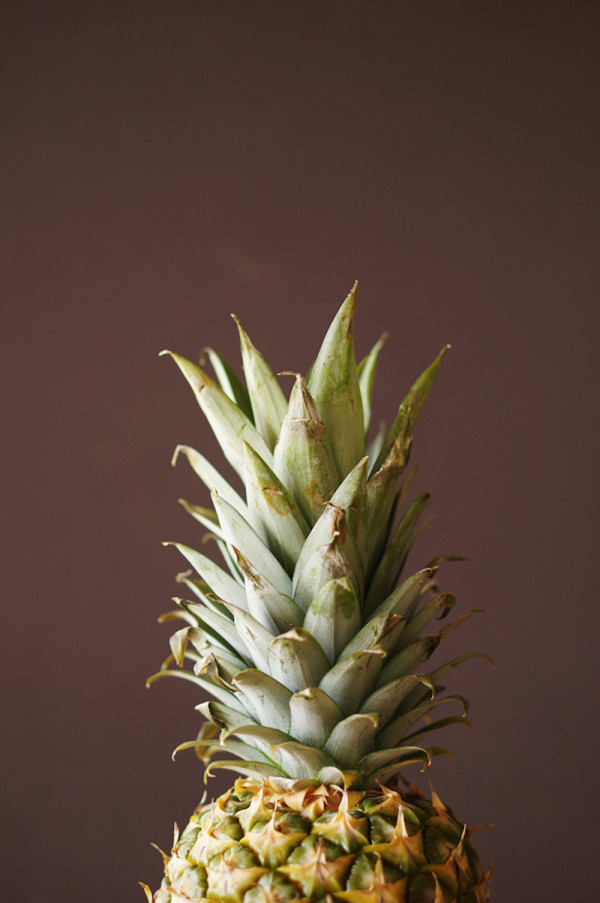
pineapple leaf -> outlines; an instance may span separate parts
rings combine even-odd
[[[286,777],[285,773],[277,766],[256,761],[242,759],[230,760],[229,759],[212,761],[205,770],[205,778],[212,776],[215,771],[220,770],[227,770],[257,778],[261,780],[270,777]]]
[[[197,366],[185,358],[169,351],[165,351],[160,354],[169,354],[177,364],[192,388],[198,403],[203,411],[227,459],[236,472],[243,478],[244,468],[242,450],[242,442],[247,441],[268,463],[271,459],[271,452],[247,415],[224,393],[222,389]]]
[[[342,652],[340,657],[344,658],[353,653],[375,647],[380,647],[389,656],[394,650],[400,639],[404,629],[405,619],[395,614],[383,613],[367,622],[363,628],[357,633]]]
[[[206,582],[216,595],[226,601],[241,607],[246,606],[246,598],[243,586],[237,582],[220,568],[210,559],[198,552],[183,544],[174,542],[167,542],[162,544],[166,546],[172,545],[176,547],[194,569]]]
[[[439,644],[441,638],[439,633],[415,641],[394,655],[383,668],[377,686],[382,686],[396,679],[413,673],[417,667],[431,656]]]
[[[193,504],[182,498],[178,499],[178,501],[187,513],[191,515],[194,519],[200,523],[216,537],[222,539],[223,534],[218,522],[218,518],[213,510]]]
[[[274,635],[296,627],[302,627],[304,616],[302,611],[290,597],[281,593],[261,574],[254,567],[242,554],[239,550],[233,547],[238,565],[244,577],[248,610],[260,622]]]
[[[248,669],[239,673],[233,680],[234,689],[241,694],[255,716],[255,720],[263,725],[277,729],[287,733],[290,726],[290,701],[292,694],[290,690],[270,676],[256,669]]]
[[[446,345],[434,361],[415,382],[400,406],[397,416],[385,439],[374,467],[375,472],[381,467],[392,447],[397,437],[404,428],[407,417],[410,417],[413,429],[432,385],[443,357],[450,346]]]
[[[337,313],[324,339],[310,374],[308,385],[326,430],[326,440],[330,447],[341,479],[345,476],[365,453],[364,417],[356,363],[354,354],[353,325],[357,285],[356,283]]]
[[[368,458],[364,456],[342,482],[331,498],[330,504],[344,510],[348,524],[353,535],[360,558],[360,564],[361,576],[367,561],[367,554],[369,541],[367,511],[368,513],[367,476]]]
[[[329,502],[324,504],[319,516],[305,541],[297,560],[293,578],[293,590],[294,590],[308,562],[319,547],[330,543],[342,529],[342,514],[350,526],[362,509],[365,502],[364,493],[364,476],[366,459],[362,459],[343,481],[333,494]],[[356,537],[353,542],[356,546]]]
[[[331,664],[335,662],[344,648],[356,634],[360,627],[361,622],[360,603],[349,579],[345,577],[331,580],[323,585],[312,599],[304,621],[304,627],[316,638]]]
[[[332,759],[322,750],[293,741],[282,744],[272,751],[276,761],[288,775],[300,780],[312,780],[322,768],[335,765]]]
[[[270,468],[248,444],[244,444],[246,467],[246,476],[245,480],[249,515],[247,519],[258,533],[263,535],[267,546],[276,556],[288,573],[292,573],[309,531],[309,527],[288,490]]]
[[[468,710],[468,702],[464,697],[457,695],[450,695],[441,699],[430,701],[398,716],[378,733],[378,744],[382,747],[394,747],[402,740],[413,725],[441,705],[457,700],[463,704],[463,718]]]
[[[236,510],[223,499],[213,492],[212,496],[214,505],[218,515],[220,524],[228,543],[235,548],[244,549],[246,557],[250,560],[254,567],[269,580],[278,591],[285,595],[291,595],[292,583],[284,568],[250,525]],[[247,608],[246,604],[239,607]]]
[[[240,644],[234,623],[231,619],[212,610],[201,604],[176,598],[175,601],[196,617],[197,624],[203,629],[212,644],[229,651],[235,655],[241,656],[248,664],[251,660],[251,653],[244,643]]]
[[[319,682],[329,667],[327,657],[315,638],[305,628],[295,628],[271,640],[268,649],[268,672],[277,680],[293,692],[297,692],[307,687],[317,686]]]
[[[221,355],[209,347],[202,348],[202,355],[200,361],[201,366],[205,366],[205,354],[209,359],[220,386],[223,391],[243,412],[247,416],[249,420],[253,421],[253,414],[249,396],[246,389],[234,371]]]
[[[271,757],[264,752],[256,745],[237,740],[232,736],[227,736],[227,732],[222,731],[219,740],[219,747],[225,751],[229,752],[241,759],[247,759],[252,757],[264,763],[269,766],[277,766]]]
[[[253,345],[237,317],[232,315],[237,325],[239,333],[244,371],[254,418],[257,428],[271,451],[274,449],[287,408],[287,402],[284,394],[273,372],[262,355]]]
[[[179,667],[183,667],[184,661],[190,629],[194,629],[189,627],[185,627],[177,631],[169,638],[169,644],[172,651],[173,657]]]
[[[452,593],[445,592],[440,594],[431,600],[415,615],[411,618],[404,631],[400,642],[402,646],[409,645],[413,640],[417,639],[420,634],[436,616],[439,619],[446,617],[453,607],[456,601],[456,596]]]
[[[399,576],[415,538],[415,531],[416,525],[424,508],[429,504],[431,497],[429,493],[424,493],[409,507],[401,519],[381,559],[370,585],[366,601],[366,611],[369,612],[378,606],[392,590]]]
[[[268,651],[273,635],[256,619],[246,611],[235,606],[228,606],[233,615],[234,621],[234,631],[249,650],[254,664],[264,671],[268,671]]]
[[[371,402],[375,379],[378,360],[380,352],[384,344],[388,337],[388,333],[383,333],[367,356],[361,361],[357,368],[357,372],[362,402],[364,418],[364,431],[366,437],[370,428],[371,416]]]
[[[308,556],[299,561],[294,573],[292,588],[293,599],[306,612],[311,602],[322,587],[331,580],[345,577],[349,578],[358,597],[362,597],[364,575],[355,540],[348,526],[344,511],[329,505],[324,516],[324,534],[329,536],[323,544],[319,544]]]
[[[259,724],[245,724],[227,731],[222,736],[223,741],[227,741],[230,736],[235,736],[249,741],[266,756],[272,758],[275,750],[284,743],[291,741],[292,739],[289,735],[277,729],[270,728]]]
[[[431,762],[432,752],[430,748],[413,745],[405,745],[392,748],[380,749],[366,755],[357,763],[357,767],[367,778],[374,774],[383,782],[382,774],[385,774],[385,766],[396,765],[400,767],[420,761],[425,761],[428,767]],[[390,774],[395,774],[394,770]]]
[[[325,443],[325,430],[303,377],[298,374],[290,396],[288,410],[282,424],[278,441],[273,454],[273,470],[292,495],[310,526],[314,523],[320,515],[324,504],[329,500],[339,482],[335,464]]]
[[[400,615],[407,618],[414,602],[418,600],[424,588],[435,572],[433,568],[429,567],[419,571],[413,575],[409,577],[386,598],[377,608],[373,613],[373,618],[385,612]]]
[[[291,719],[289,733],[298,741],[307,745],[322,748],[327,738],[337,723],[344,718],[342,710],[324,691],[316,687],[312,687],[303,690],[292,695],[289,704]]]
[[[380,729],[390,722],[401,703],[420,682],[424,683],[430,690],[432,697],[434,692],[434,686],[425,678],[414,674],[402,677],[388,683],[376,690],[366,699],[361,707],[361,711],[365,712],[378,711],[380,720],[379,725]]]
[[[453,724],[461,724],[473,729],[473,723],[464,716],[450,716],[427,724],[416,732],[403,737],[406,742],[416,743],[421,742],[422,737],[425,737],[434,731],[438,730]]]
[[[379,718],[377,714],[369,713],[358,713],[350,716],[341,721],[336,725],[325,743],[324,750],[343,768],[349,768],[356,767],[358,761],[373,750]]]
[[[225,704],[238,709],[243,713],[244,710],[240,703],[233,694],[226,690],[222,687],[207,680],[199,676],[183,670],[179,671],[166,669],[157,672],[147,679],[146,686],[149,687],[157,680],[164,677],[175,677],[189,681],[195,684],[218,699]]]
[[[188,446],[177,445],[171,462],[174,467],[180,454],[185,455],[194,471],[211,492],[215,491],[239,512],[244,518],[249,519],[246,503],[231,486],[208,461],[207,459],[194,449]]]
[[[214,700],[209,700],[195,707],[206,719],[214,724],[219,728],[231,731],[235,729],[248,725],[249,719],[252,720],[248,713],[243,713],[236,709]]]
[[[373,689],[379,675],[385,654],[383,650],[378,648],[372,648],[358,652],[338,661],[324,676],[319,685],[321,689],[337,703],[346,716],[353,714],[360,705],[362,701]]]
[[[437,686],[438,680],[452,669],[472,658],[481,658],[485,659],[495,667],[497,666],[493,658],[484,653],[474,652],[460,655],[435,670],[428,675],[429,679]]]

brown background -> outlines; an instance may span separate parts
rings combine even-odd
[[[357,351],[364,354],[384,328],[391,334],[380,369],[378,416],[391,416],[403,390],[448,340],[453,346],[418,430],[419,488],[433,491],[436,517],[413,560],[415,568],[438,552],[470,554],[474,564],[447,566],[444,586],[459,590],[461,610],[482,605],[488,610],[449,640],[447,654],[479,648],[497,657],[497,670],[473,661],[452,676],[452,690],[470,695],[475,731],[449,729],[446,739],[457,760],[436,762],[428,777],[464,819],[498,826],[479,835],[483,857],[492,844],[497,902],[597,900],[597,579],[597,434],[598,62],[599,4],[592,2],[225,2],[22,2],[5,3],[2,32],[3,326],[5,589],[3,606],[2,899],[27,903],[102,903],[143,899],[136,880],[158,883],[161,864],[149,841],[168,847],[173,819],[183,822],[203,791],[201,770],[190,752],[170,763],[171,748],[197,733],[196,695],[188,684],[164,681],[147,693],[143,682],[167,653],[167,632],[155,620],[168,606],[180,560],[160,540],[199,541],[199,534],[174,500],[205,498],[185,466],[169,469],[173,445],[187,441],[219,459],[190,392],[170,362],[156,355],[165,345],[192,356],[207,342],[237,361],[234,310],[276,369],[307,369],[331,316],[356,277],[360,280]]]

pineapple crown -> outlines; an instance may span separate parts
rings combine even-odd
[[[176,578],[191,594],[160,620],[186,623],[170,637],[171,655],[149,682],[171,675],[192,681],[213,697],[196,707],[206,719],[197,737],[174,750],[193,748],[210,772],[221,767],[288,786],[301,781],[367,788],[389,780],[408,764],[421,761],[426,768],[435,754],[447,751],[428,744],[431,733],[452,723],[467,724],[468,701],[460,695],[442,695],[441,679],[449,670],[480,653],[464,654],[432,670],[420,670],[446,635],[474,612],[470,612],[429,634],[430,622],[447,617],[455,602],[454,594],[440,591],[435,579],[442,557],[400,581],[403,567],[420,530],[418,522],[431,497],[426,492],[407,505],[413,471],[400,480],[408,464],[413,430],[445,352],[446,347],[410,388],[389,431],[382,428],[368,446],[372,392],[383,336],[359,365],[355,361],[353,334],[356,284],[331,323],[307,380],[298,373],[288,401],[268,364],[237,320],[246,386],[218,353],[206,349],[218,383],[191,361],[168,351],[189,382],[225,456],[244,484],[244,499],[198,451],[179,445],[172,463],[182,454],[211,493],[214,510],[181,501],[187,511],[215,536],[225,567],[186,545],[173,542],[192,568]],[[461,712],[432,721],[431,712],[453,701]],[[220,751],[236,758],[213,758]]]

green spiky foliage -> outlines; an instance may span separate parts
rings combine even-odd
[[[223,560],[220,566],[196,549],[174,542],[191,568],[177,577],[185,595],[163,619],[185,622],[171,637],[171,656],[151,681],[167,675],[187,679],[212,698],[196,706],[205,719],[197,736],[177,749],[193,748],[208,772],[230,768],[245,777],[215,803],[199,808],[165,860],[165,880],[154,900],[164,903],[210,900],[255,903],[321,899],[376,903],[382,901],[447,903],[488,900],[485,880],[465,826],[434,796],[431,803],[415,793],[390,789],[405,766],[420,761],[426,768],[443,749],[429,742],[437,730],[453,724],[466,724],[467,701],[462,695],[444,695],[443,676],[476,653],[462,655],[431,669],[426,664],[442,639],[470,614],[445,622],[455,603],[454,595],[440,590],[435,579],[442,557],[405,576],[402,571],[420,529],[419,520],[430,499],[426,492],[409,502],[411,474],[406,472],[414,428],[446,349],[411,386],[389,430],[381,430],[369,444],[372,392],[382,338],[358,366],[355,360],[353,334],[356,285],[334,318],[307,379],[297,374],[288,402],[272,370],[239,324],[245,386],[216,352],[207,351],[218,381],[188,360],[168,351],[186,377],[227,459],[243,485],[242,495],[199,452],[185,445],[177,448],[211,492],[214,510],[183,502],[185,509],[216,538]]]

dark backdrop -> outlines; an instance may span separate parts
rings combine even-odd
[[[178,441],[197,445],[218,461],[208,429],[175,366],[156,355],[165,345],[193,357],[208,342],[237,361],[234,310],[276,369],[307,369],[331,316],[356,277],[361,281],[356,344],[364,354],[384,328],[391,334],[380,368],[377,417],[391,416],[401,393],[446,341],[453,345],[418,430],[419,488],[432,490],[436,517],[413,560],[416,567],[437,553],[469,554],[474,564],[447,566],[443,585],[459,591],[461,610],[483,605],[487,611],[448,640],[449,653],[478,648],[496,656],[497,670],[474,661],[452,675],[452,689],[470,695],[475,731],[451,728],[446,739],[457,760],[437,762],[425,778],[471,823],[495,823],[478,837],[484,859],[492,845],[496,901],[590,901],[598,897],[592,845],[597,823],[597,594],[594,567],[599,519],[594,470],[597,455],[598,3],[569,2],[203,2],[155,0],[57,3],[23,1],[4,4],[2,36],[3,326],[5,589],[3,605],[2,898],[27,903],[70,903],[142,900],[138,878],[157,886],[161,864],[149,841],[168,849],[173,820],[183,823],[203,791],[201,769],[190,752],[170,762],[171,748],[197,733],[196,693],[184,682],[160,682],[148,693],[143,682],[167,653],[167,632],[155,620],[168,606],[181,560],[161,539],[199,540],[176,498],[204,499],[186,466],[169,469],[170,452]],[[210,784],[212,794],[225,786],[227,775]]]

